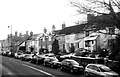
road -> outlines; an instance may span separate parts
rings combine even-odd
[[[32,64],[28,62],[23,61],[16,59],[8,57],[2,56],[0,54],[0,69],[3,69],[1,70],[0,71],[1,75],[2,73],[2,77],[63,77],[61,76],[65,77],[63,76],[67,77],[65,76],[70,77],[68,76],[73,77],[84,77],[83,75],[79,74],[75,75],[77,74],[72,74],[68,72],[63,71],[56,69],[52,69],[54,68],[47,67],[43,65],[40,65]]]

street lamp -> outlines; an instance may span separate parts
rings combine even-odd
[[[11,28],[11,36],[12,34],[12,25],[7,27],[10,28]]]
[[[7,27],[10,28],[11,28],[10,40],[11,41],[10,44],[10,48],[12,45],[12,25]]]

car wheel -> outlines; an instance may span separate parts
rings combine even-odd
[[[54,68],[54,65],[52,63],[51,67]]]
[[[39,64],[38,60],[37,59],[35,63],[38,64]]]
[[[70,71],[72,74],[74,72],[72,68]]]
[[[29,60],[30,63],[33,63],[33,60]]]
[[[85,72],[85,77],[89,77],[89,76],[88,72]]]
[[[63,70],[63,67],[61,65],[60,70]]]
[[[43,63],[44,66],[46,66],[46,63]]]
[[[56,68],[59,70],[61,70],[61,67]]]

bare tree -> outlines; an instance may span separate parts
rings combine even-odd
[[[105,16],[109,17],[104,19],[106,19],[110,18],[110,19],[111,22],[109,22],[109,20],[103,21],[105,20],[98,21],[100,20],[95,20],[93,16],[93,20],[92,23],[95,24],[93,23],[98,24],[96,23],[100,24],[105,25],[101,23],[111,23],[112,22],[115,27],[118,27],[116,28],[120,29],[120,0],[71,0],[70,2],[72,6],[76,8],[78,10],[75,10],[79,13],[77,14],[91,14],[95,16],[96,15],[98,15],[98,18],[100,14],[101,16],[105,17],[103,16],[107,17]],[[112,51],[111,57],[114,57],[115,60],[115,57],[119,54],[120,50],[120,43],[119,39],[120,41],[120,36],[117,36],[116,41],[115,39],[115,43],[113,43],[111,51]],[[120,57],[119,59],[116,59],[120,61]],[[98,27],[98,25],[95,26]],[[103,32],[98,32],[101,33]]]
[[[112,21],[116,22],[114,23],[117,28],[120,29],[120,13],[116,13],[118,12],[115,10],[120,10],[120,0],[71,0],[70,2],[72,6],[77,8],[77,10],[75,10],[79,13],[77,14],[86,14],[101,15],[108,15],[109,13],[111,20],[112,18]]]

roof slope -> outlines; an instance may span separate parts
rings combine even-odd
[[[19,43],[18,41],[17,46],[19,46],[31,37],[32,36],[26,35],[23,36],[19,38]]]
[[[69,26],[71,27],[66,27],[59,32],[59,34],[66,34],[66,35],[74,33],[76,34],[77,33],[83,32],[85,27],[87,24],[79,24],[81,25]]]

